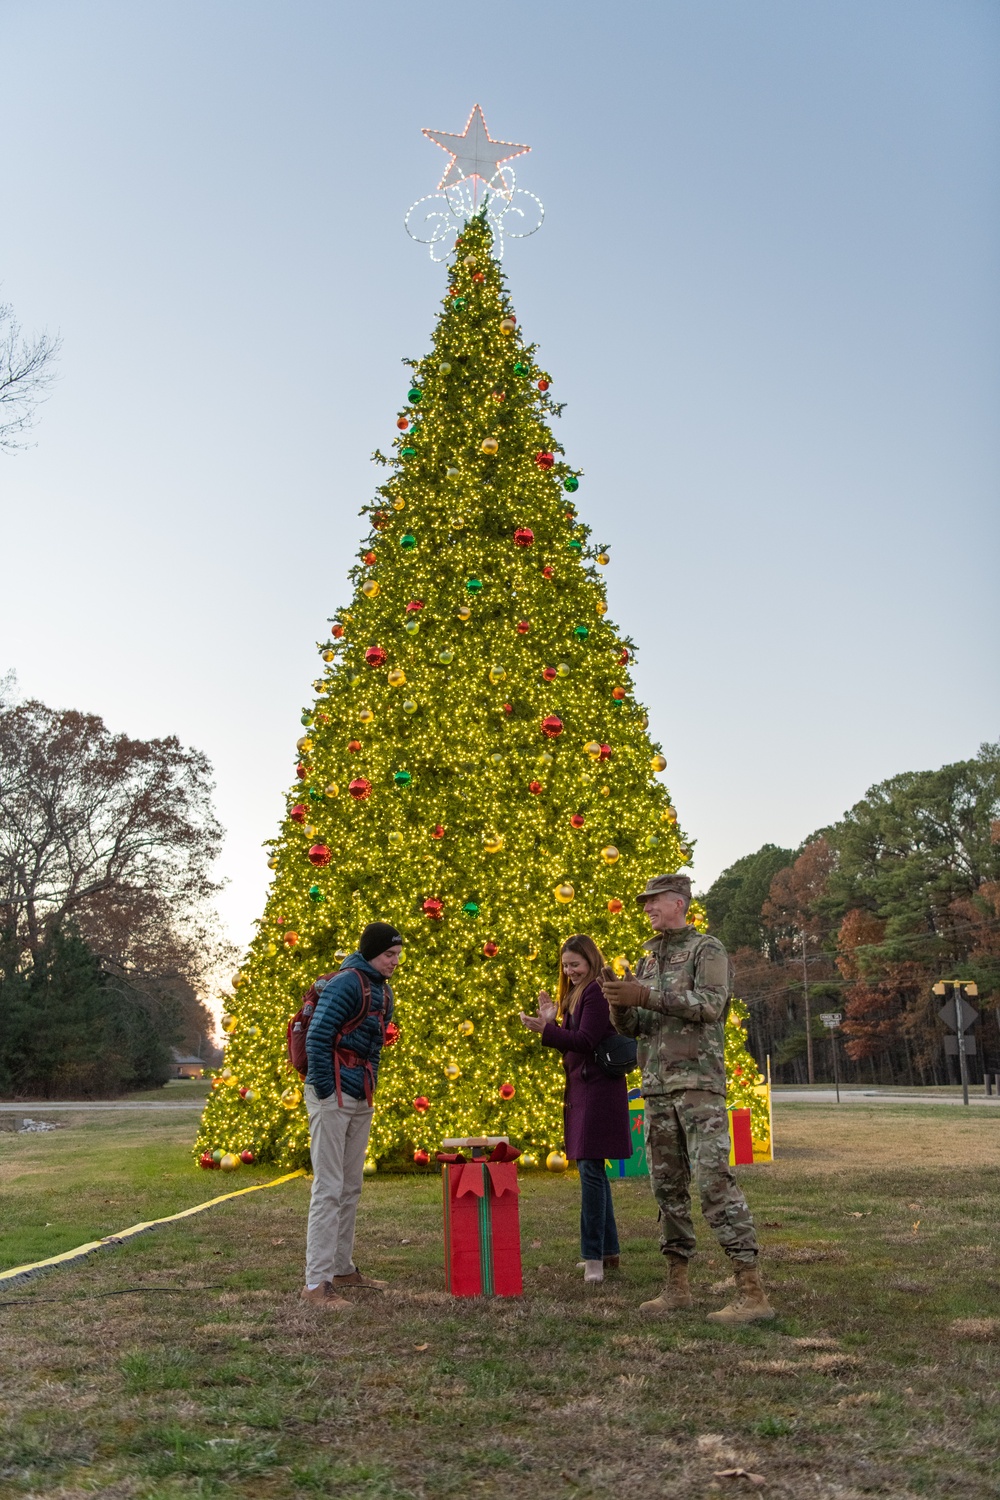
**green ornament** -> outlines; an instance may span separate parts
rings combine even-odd
[[[419,631],[420,626],[420,622],[416,620],[410,620],[404,623],[404,631],[409,634],[414,635]]]
[[[314,884],[308,889],[308,894],[310,898],[314,903],[319,904],[325,902],[325,897],[321,889],[318,885]]]
[[[448,649],[444,649],[439,653],[438,658],[439,662],[446,665],[450,664],[454,658],[454,652]]]
[[[405,446],[400,451],[401,457],[404,459],[409,459],[416,456],[416,450],[409,446]]]
[[[654,848],[659,845],[660,840],[658,835],[654,833],[648,836],[646,840],[646,846],[649,848]]]
[[[211,1153],[212,1157],[212,1160],[216,1162],[221,1162],[222,1158],[225,1153],[219,1148],[217,1148]]]
[[[579,480],[576,476],[570,475],[563,482],[563,486],[564,490],[570,493],[575,493],[579,488]]]
[[[579,555],[582,551],[583,543],[577,539],[573,539],[568,544],[568,549]]]
[[[399,770],[394,773],[393,779],[396,786],[404,787],[409,785],[412,779],[411,773],[406,770]]]
[[[305,727],[310,727],[313,721],[311,713],[303,712],[300,719],[300,723]]]
[[[422,396],[422,391],[419,387],[413,386],[408,392],[408,401],[415,404],[420,401]]]
[[[583,625],[578,625],[574,630],[573,634],[577,639],[584,640],[589,636],[589,628]]]
[[[480,909],[477,903],[473,901],[469,901],[464,905],[462,909],[465,916],[471,919],[477,918]]]
[[[308,794],[309,799],[315,801],[319,801],[323,800],[321,793],[314,788],[310,788]]]
[[[451,373],[452,366],[451,366],[450,362],[444,361],[439,365],[438,369],[440,374],[446,376]]]
[[[350,673],[347,678],[348,685],[354,687],[360,680],[360,675],[357,673]]]
[[[400,539],[400,546],[405,550],[411,550],[416,547],[416,537],[410,533],[405,533]]]
[[[462,310],[466,305],[466,299],[463,297],[457,297],[452,300],[452,305],[457,310]]]
[[[482,581],[476,578],[467,579],[466,588],[469,593],[478,593],[482,591],[483,586]]]

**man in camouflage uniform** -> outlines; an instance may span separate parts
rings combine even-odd
[[[618,980],[606,969],[602,982],[617,1032],[637,1038],[645,1109],[646,1146],[653,1193],[659,1209],[661,1249],[668,1261],[668,1283],[661,1296],[640,1306],[643,1313],[654,1317],[694,1306],[688,1279],[688,1263],[696,1248],[690,1200],[691,1177],[695,1177],[705,1218],[734,1267],[738,1295],[732,1304],[708,1316],[715,1323],[740,1324],[774,1317],[757,1270],[758,1245],[750,1210],[729,1164],[730,1145],[724,1053],[724,1024],[730,989],[728,957],[722,943],[686,924],[686,915],[691,896],[690,880],[684,875],[663,875],[652,878],[638,898],[655,933],[636,972]]]

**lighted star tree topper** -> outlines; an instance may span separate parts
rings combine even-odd
[[[315,976],[336,969],[370,920],[388,919],[405,934],[404,960],[394,980],[400,1040],[383,1052],[371,1146],[373,1162],[424,1160],[446,1136],[501,1133],[539,1156],[562,1144],[563,1073],[558,1056],[522,1027],[517,1014],[557,980],[560,945],[572,932],[589,932],[620,969],[625,955],[635,962],[650,931],[635,897],[651,876],[689,864],[691,853],[661,778],[666,762],[630,680],[634,644],[608,616],[602,570],[610,560],[576,512],[581,475],[552,434],[551,378],[520,329],[496,259],[489,213],[481,209],[462,226],[430,351],[411,367],[390,457],[375,453],[386,477],[362,512],[369,524],[350,574],[353,591],[318,647],[324,667],[305,706],[286,818],[268,850],[273,879],[256,935],[234,984],[226,1054],[204,1114],[197,1150],[293,1165],[307,1162],[308,1128],[300,1081],[284,1056],[286,1024]]]

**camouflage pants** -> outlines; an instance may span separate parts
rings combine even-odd
[[[695,1090],[645,1098],[645,1139],[652,1188],[659,1210],[661,1251],[691,1258],[696,1248],[690,1193],[692,1174],[696,1182],[704,1216],[726,1254],[734,1261],[752,1265],[759,1250],[750,1210],[729,1164],[730,1145],[728,1115],[722,1096]]]

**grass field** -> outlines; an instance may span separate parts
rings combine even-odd
[[[1000,1117],[931,1106],[824,1107],[782,1104],[776,1118],[780,1160],[741,1171],[765,1243],[767,1281],[781,1316],[774,1326],[718,1331],[702,1315],[724,1299],[725,1261],[706,1237],[694,1272],[700,1311],[648,1326],[635,1309],[660,1283],[654,1216],[644,1180],[615,1184],[625,1264],[602,1288],[585,1292],[576,1263],[577,1179],[525,1175],[521,1201],[526,1291],[520,1301],[454,1302],[442,1292],[439,1184],[436,1178],[374,1178],[365,1184],[357,1255],[364,1267],[393,1281],[391,1295],[359,1295],[351,1319],[324,1319],[297,1304],[308,1185],[301,1180],[241,1199],[0,1295],[0,1497],[349,1496],[364,1500],[451,1497],[694,1497],[759,1492],[792,1500],[1000,1495],[1000,1254],[997,1243]],[[46,1135],[0,1135],[0,1266],[19,1264],[268,1177],[196,1173],[187,1154],[196,1114],[68,1115],[66,1128]]]

